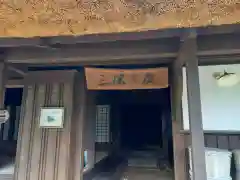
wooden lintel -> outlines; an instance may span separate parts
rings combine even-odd
[[[65,44],[67,45],[71,44],[84,43],[91,43],[112,42],[116,41],[135,40],[139,40],[154,39],[174,37],[180,37],[184,31],[184,29],[175,28],[173,29],[155,30],[143,32],[135,32],[117,33],[103,34],[99,35],[97,34],[78,36],[64,36],[48,37],[48,41],[47,45],[61,44]],[[43,45],[41,38],[37,37],[33,37],[35,38],[0,38],[0,47],[18,47],[29,46],[34,47],[34,46],[38,47]],[[197,34],[199,35],[220,34],[235,33],[240,32],[240,24],[232,24],[230,25],[212,26],[206,27],[202,27],[196,28]]]
[[[98,44],[84,44],[72,46],[64,46],[60,48],[51,49],[45,48],[27,48],[29,47],[21,48],[13,48],[8,50],[6,56],[5,60],[10,63],[20,63],[43,64],[54,64],[75,63],[90,64],[102,62],[109,62],[107,63],[115,62],[121,60],[127,60],[125,61],[133,60],[144,61],[147,59],[160,59],[175,58],[178,56],[179,42],[179,38],[171,38],[173,39],[151,40],[146,41],[124,42],[117,42]],[[223,55],[236,54],[240,54],[240,38],[239,34],[227,34],[229,35],[215,36],[202,36],[198,38],[198,50],[197,55],[201,58],[202,56]]]
[[[39,38],[0,38],[0,47],[6,47],[4,48],[11,47],[22,47],[27,46],[31,47],[35,46],[40,45],[41,42]]]
[[[137,32],[114,33],[106,34],[100,34],[102,35],[97,34],[78,36],[66,36],[50,37],[49,39],[49,43],[52,44],[67,44],[88,43],[98,43],[105,42],[126,41],[133,40],[131,41],[141,40],[158,39],[162,38],[179,37],[185,32],[185,29],[178,28],[174,28],[172,29],[150,30],[149,31]],[[240,32],[240,24],[233,24],[229,25],[213,26],[205,27],[201,27],[195,28],[197,32],[198,35],[226,34],[231,33],[235,33]],[[1,45],[1,38],[0,40],[0,47]]]
[[[11,80],[7,80],[5,86],[7,88],[23,88],[24,86],[24,80],[22,79],[9,79]]]

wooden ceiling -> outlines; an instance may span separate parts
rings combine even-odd
[[[216,0],[19,0],[15,1],[9,0],[3,0],[0,4],[0,37],[39,37],[67,35],[71,35],[75,36],[79,35],[94,34],[128,32],[135,32],[162,29],[170,28],[191,27],[205,27],[211,25],[234,24],[239,23],[240,11],[240,7],[239,0],[220,1]]]

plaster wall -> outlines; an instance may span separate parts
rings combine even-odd
[[[236,73],[239,77],[240,73],[240,64],[235,64],[233,65],[228,65],[206,66],[199,66],[199,72],[200,86],[202,114],[203,122],[203,126],[204,130],[215,131],[240,131],[240,108],[239,110],[240,104],[240,83],[234,86],[230,87],[219,87],[216,81],[213,77],[214,72],[222,72],[225,70],[230,73]],[[183,130],[189,130],[189,122],[188,107],[189,105],[187,101],[186,71],[183,67],[183,95],[182,99],[183,115]]]

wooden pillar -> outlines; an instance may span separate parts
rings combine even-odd
[[[186,61],[187,88],[188,103],[189,111],[190,130],[191,138],[191,148],[192,162],[193,180],[206,180],[206,167],[205,160],[204,141],[204,137],[202,121],[201,102],[200,92],[199,75],[198,67],[197,46],[196,37],[188,37],[186,44],[187,43],[189,48],[188,55]]]
[[[5,93],[5,84],[7,79],[6,68],[6,64],[4,62],[0,62],[0,109],[4,109],[5,107],[4,108]]]
[[[74,104],[73,113],[73,122],[75,122],[72,127],[72,131],[71,132],[72,134],[71,143],[73,146],[72,151],[70,152],[73,165],[72,170],[72,177],[69,178],[72,180],[83,180],[84,158],[84,139],[85,139],[84,135],[86,135],[84,129],[86,127],[89,115],[88,114],[88,108],[89,102],[92,102],[89,97],[90,93],[89,94],[86,86],[86,82],[85,78],[84,71],[82,71],[75,77],[74,86],[74,95],[73,106]]]
[[[185,146],[184,135],[180,133],[180,131],[182,127],[182,107],[181,103],[182,97],[182,85],[183,81],[182,76],[182,64],[181,62],[182,60],[180,55],[173,63],[170,70],[170,76],[171,82],[170,86],[171,90],[171,100],[172,108],[171,106],[172,118],[172,126],[173,146],[174,170],[174,179],[177,180],[185,180],[187,179],[186,168],[186,150]]]
[[[43,180],[82,180],[81,163],[83,159],[81,152],[82,152],[82,135],[84,122],[86,118],[86,97],[85,78],[83,72],[69,71],[42,71],[40,72],[29,72],[25,79],[24,93],[21,113],[20,126],[17,149],[14,180],[30,180],[34,179]],[[64,127],[61,129],[39,128],[40,108],[41,106],[52,107],[65,107]]]
[[[88,91],[87,94],[88,94],[87,99],[87,113],[86,118],[87,116],[86,122],[84,126],[84,137],[83,142],[84,146],[83,150],[87,151],[87,167],[85,168],[89,169],[93,168],[95,163],[95,148],[96,130],[96,105],[95,100],[96,96],[96,91]]]
[[[169,158],[168,143],[169,138],[168,140],[169,135],[168,137],[168,130],[170,130],[166,128],[168,128],[167,123],[167,121],[171,120],[170,119],[168,115],[168,111],[169,112],[167,109],[163,109],[162,111],[161,118],[162,124],[162,128],[161,133],[162,131],[162,137],[166,137],[167,138],[163,138],[162,141],[162,145],[164,156],[168,163]]]

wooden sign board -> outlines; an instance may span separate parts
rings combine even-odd
[[[172,1],[164,0],[15,0],[2,0],[0,7],[0,37],[30,37],[49,36],[72,35],[78,35],[127,32],[135,32],[170,28],[193,27],[228,24],[234,24],[239,23],[240,11],[239,0],[231,0],[227,1],[215,0],[170,0]]]
[[[163,68],[141,69],[133,69],[129,70],[117,69],[110,69],[90,68],[85,68],[87,87],[90,90],[120,90],[143,89],[157,89],[164,88],[168,87],[168,70],[167,68]]]

